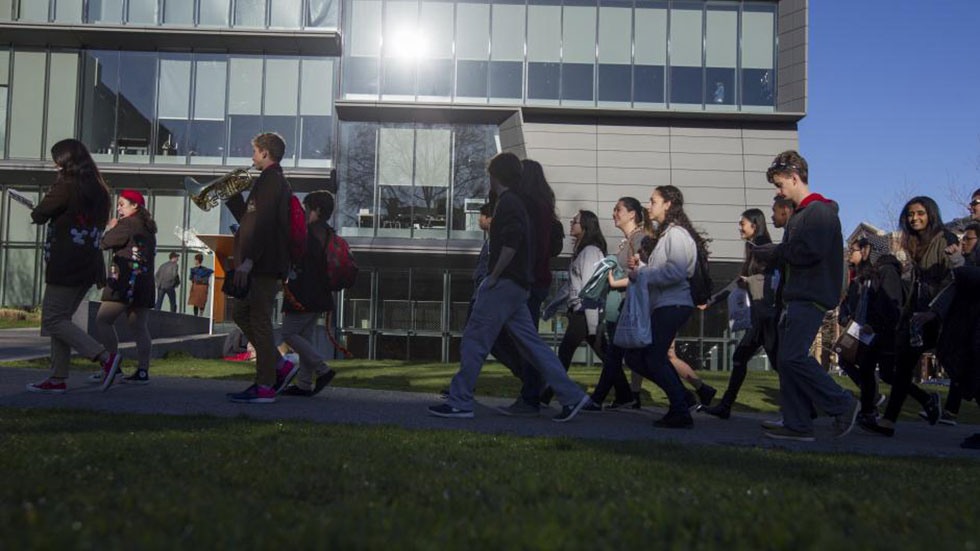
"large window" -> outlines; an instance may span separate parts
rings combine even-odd
[[[9,70],[10,52],[6,50],[0,50],[0,152],[5,151],[6,137],[6,132],[7,108],[9,92]]]
[[[19,158],[36,159],[43,155],[43,145],[42,140],[44,126],[38,122],[44,120],[45,85],[47,62],[46,52],[28,51],[15,51],[13,57],[13,63],[10,111],[9,154],[10,158]]]
[[[99,162],[250,166],[252,137],[263,131],[279,132],[288,144],[282,166],[331,167],[332,148],[334,61],[328,58],[264,57],[243,55],[86,51],[82,70],[81,119],[80,134]],[[79,78],[72,72],[72,54],[52,53],[48,117],[48,141],[74,135],[75,85]],[[41,134],[35,122],[43,117],[25,102],[25,111],[35,119],[33,134]],[[38,158],[41,147],[32,148],[30,158]],[[27,97],[43,98],[43,94],[32,93]]]
[[[694,110],[774,110],[775,2],[726,0],[376,0],[347,0],[344,98],[400,101],[548,105],[593,107]]]
[[[354,236],[379,236],[430,239],[479,238],[482,234],[477,224],[479,206],[485,202],[489,188],[485,168],[487,159],[497,153],[495,143],[496,127],[491,125],[384,125],[365,123],[343,123],[339,169],[340,186],[337,224],[342,234]]]

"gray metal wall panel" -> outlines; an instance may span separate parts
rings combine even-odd
[[[600,132],[597,137],[597,146],[600,151],[608,150],[622,152],[628,151],[649,152],[670,152],[670,137],[666,135],[615,134],[606,134]]]
[[[777,64],[777,112],[805,112],[807,95],[806,68],[808,56],[807,46],[808,40],[808,0],[781,0],[778,5],[777,29],[778,41]]]

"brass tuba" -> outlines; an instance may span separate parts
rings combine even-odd
[[[184,187],[192,200],[201,210],[208,211],[217,206],[222,202],[250,188],[253,183],[253,177],[249,171],[251,167],[236,169],[220,177],[203,184],[190,177],[184,177]]]

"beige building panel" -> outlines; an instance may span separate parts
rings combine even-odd
[[[652,152],[670,152],[670,138],[666,135],[621,134],[603,134],[601,133],[597,136],[598,150],[625,151]]]
[[[597,165],[601,167],[639,168],[652,169],[670,169],[670,155],[665,152],[614,151],[600,150],[597,155]]]
[[[528,158],[536,160],[546,167],[553,166],[580,167],[595,167],[595,158],[596,152],[591,150],[557,149],[534,147],[531,143],[526,146]]]
[[[780,139],[798,141],[798,131],[792,128],[782,129],[767,129],[745,128],[743,131],[743,137],[748,138],[773,139]]]
[[[744,168],[743,164],[742,155],[710,154],[680,153],[671,153],[671,165],[673,170],[702,170],[735,171],[741,172]]]
[[[733,188],[741,189],[744,185],[744,179],[742,171],[687,170],[673,170],[671,173],[671,183],[679,188],[692,187]]]
[[[530,132],[561,133],[569,133],[592,134],[596,133],[596,124],[568,124],[546,123],[542,123],[524,122],[525,131]]]
[[[649,126],[643,125],[601,125],[597,127],[597,132],[599,136],[611,136],[615,135],[632,136],[670,136],[670,127],[665,125],[653,125]]]
[[[597,186],[594,184],[580,184],[556,182],[552,181],[551,184],[556,196],[556,201],[573,202],[580,202],[585,201],[593,205],[597,198]]]
[[[734,225],[739,219],[740,215],[745,209],[745,204],[744,199],[737,202],[725,205],[692,203],[686,200],[685,195],[685,210],[692,221],[698,223],[721,223]]]
[[[768,214],[771,210],[771,206],[776,193],[776,188],[771,185],[767,188],[754,189],[747,189],[746,192],[747,203],[749,208],[753,207],[761,209]]]
[[[638,169],[628,168],[598,167],[598,182],[605,185],[648,187],[670,183],[671,171],[660,169]]]
[[[633,197],[639,200],[643,204],[647,203],[651,193],[656,186],[654,185],[604,185],[600,184],[597,189],[597,195],[599,200],[608,203],[608,209],[610,213],[616,202],[620,197]]]
[[[524,132],[525,140],[530,147],[545,147],[551,149],[596,149],[596,137],[594,133],[573,133],[567,132],[533,131],[525,128]]]
[[[748,155],[744,155],[745,168],[746,172],[757,172],[762,174],[764,179],[766,173],[772,162],[776,156],[784,150],[775,150],[768,154]]]
[[[590,184],[595,185],[596,181],[596,169],[592,167],[547,166],[545,164],[544,169],[546,178],[552,183],[559,182],[574,184]]]
[[[698,137],[680,136],[672,136],[670,142],[670,149],[672,153],[684,153],[707,154],[715,153],[724,154],[741,154],[743,151],[742,140],[738,138]]]
[[[685,205],[743,205],[745,202],[745,190],[740,186],[734,186],[721,188],[715,187],[685,186],[678,186],[684,196]]]
[[[741,128],[721,128],[699,127],[692,127],[676,126],[671,128],[671,137],[685,136],[690,137],[708,137],[737,138],[741,137]]]
[[[798,148],[798,140],[792,139],[772,139],[746,138],[744,142],[745,149],[744,153],[747,155],[765,155],[774,156],[783,151]]]

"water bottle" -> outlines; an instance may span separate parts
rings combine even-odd
[[[909,345],[913,348],[920,348],[924,346],[924,342],[922,334],[921,329],[917,324],[910,320],[909,327]]]

